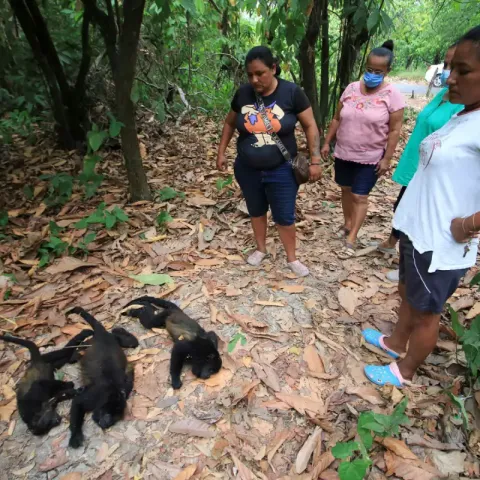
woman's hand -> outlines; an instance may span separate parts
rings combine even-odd
[[[379,177],[385,174],[389,171],[390,167],[390,160],[383,158],[378,164],[376,167],[376,172],[378,177]]]
[[[321,178],[322,174],[322,169],[320,165],[310,165],[309,168],[309,182],[313,182],[317,181]]]
[[[454,218],[451,222],[450,230],[455,241],[459,243],[465,243],[476,236],[476,232],[470,232],[467,225],[469,222],[469,218]]]
[[[227,168],[228,164],[226,159],[225,154],[218,154],[217,159],[217,169],[222,172],[227,170]]]
[[[330,154],[330,144],[326,142],[325,142],[323,146],[320,151],[320,154],[323,159],[326,160],[329,158]]]

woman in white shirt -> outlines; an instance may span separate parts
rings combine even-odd
[[[394,227],[401,232],[400,243],[400,271],[399,292],[402,300],[399,312],[399,319],[392,334],[388,337],[373,329],[364,330],[363,335],[366,341],[382,349],[396,360],[406,351],[405,358],[386,366],[365,366],[365,375],[373,382],[379,385],[391,384],[400,387],[412,379],[417,369],[436,346],[441,313],[447,300],[454,292],[465,272],[476,263],[478,243],[477,234],[480,230],[480,25],[460,39],[452,63],[452,70],[448,82],[450,103],[464,104],[465,108],[440,129],[425,139],[420,146],[420,160],[418,169],[400,203],[394,218]]]

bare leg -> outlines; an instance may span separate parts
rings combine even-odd
[[[344,227],[349,231],[352,227],[352,221],[353,209],[351,187],[341,187],[342,192],[341,194],[342,204],[342,208],[344,216]]]
[[[394,248],[396,245],[398,241],[398,240],[395,236],[391,235],[390,235],[388,239],[386,241],[382,242],[380,246],[386,248]]]
[[[267,224],[267,215],[259,217],[251,217],[251,222],[254,235],[257,246],[257,250],[263,253],[267,253],[266,246]]]
[[[406,379],[411,380],[417,369],[425,360],[435,347],[437,342],[439,330],[440,314],[429,313],[421,312],[412,308],[414,323],[414,327],[410,337],[408,352],[404,359],[398,362],[398,367],[402,376]]]
[[[414,326],[413,311],[406,299],[405,284],[399,283],[398,288],[401,299],[402,299],[399,312],[399,318],[397,323],[391,336],[384,338],[385,345],[392,350],[398,353],[402,353],[406,351],[407,344],[411,336]]]
[[[365,219],[367,213],[368,207],[368,196],[364,195],[351,194],[352,202],[352,223],[351,227],[350,232],[347,237],[347,242],[353,244],[356,242],[358,233]]]
[[[279,235],[287,255],[287,262],[291,263],[296,260],[296,234],[295,225],[286,226],[282,226],[277,224],[277,228],[279,233]]]

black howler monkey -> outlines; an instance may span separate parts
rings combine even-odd
[[[82,429],[86,412],[93,411],[92,418],[102,429],[109,428],[123,417],[128,397],[133,389],[133,370],[127,361],[126,356],[114,334],[110,333],[90,314],[80,307],[75,307],[67,313],[79,314],[94,330],[92,345],[81,359],[81,365],[85,386],[79,394],[73,399],[70,418],[70,426],[71,434],[69,445],[74,448],[81,446],[84,439]]]
[[[131,306],[133,308],[125,312],[128,316],[138,317],[143,326],[149,329],[154,328],[166,328],[174,341],[174,345],[171,353],[170,372],[173,389],[179,389],[182,385],[180,377],[183,365],[188,362],[192,367],[192,373],[199,378],[207,379],[221,369],[222,362],[218,349],[218,338],[215,332],[211,331],[207,332],[194,320],[187,315],[175,303],[149,296],[143,296],[128,303],[124,308]],[[154,307],[160,307],[162,311],[156,311]]]
[[[89,330],[81,332],[69,341],[64,348],[41,355],[38,347],[32,341],[11,336],[0,335],[0,339],[25,347],[29,350],[31,357],[30,364],[23,377],[18,384],[16,392],[19,414],[30,430],[35,435],[43,435],[61,423],[61,418],[56,411],[57,404],[61,401],[73,398],[76,393],[73,382],[66,382],[54,379],[54,371],[67,363],[75,350],[71,348],[80,345],[84,339],[90,335]]]

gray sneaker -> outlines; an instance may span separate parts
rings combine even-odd
[[[388,280],[393,283],[398,283],[399,279],[399,270],[397,269],[398,270],[389,271],[386,275],[387,280]]]

